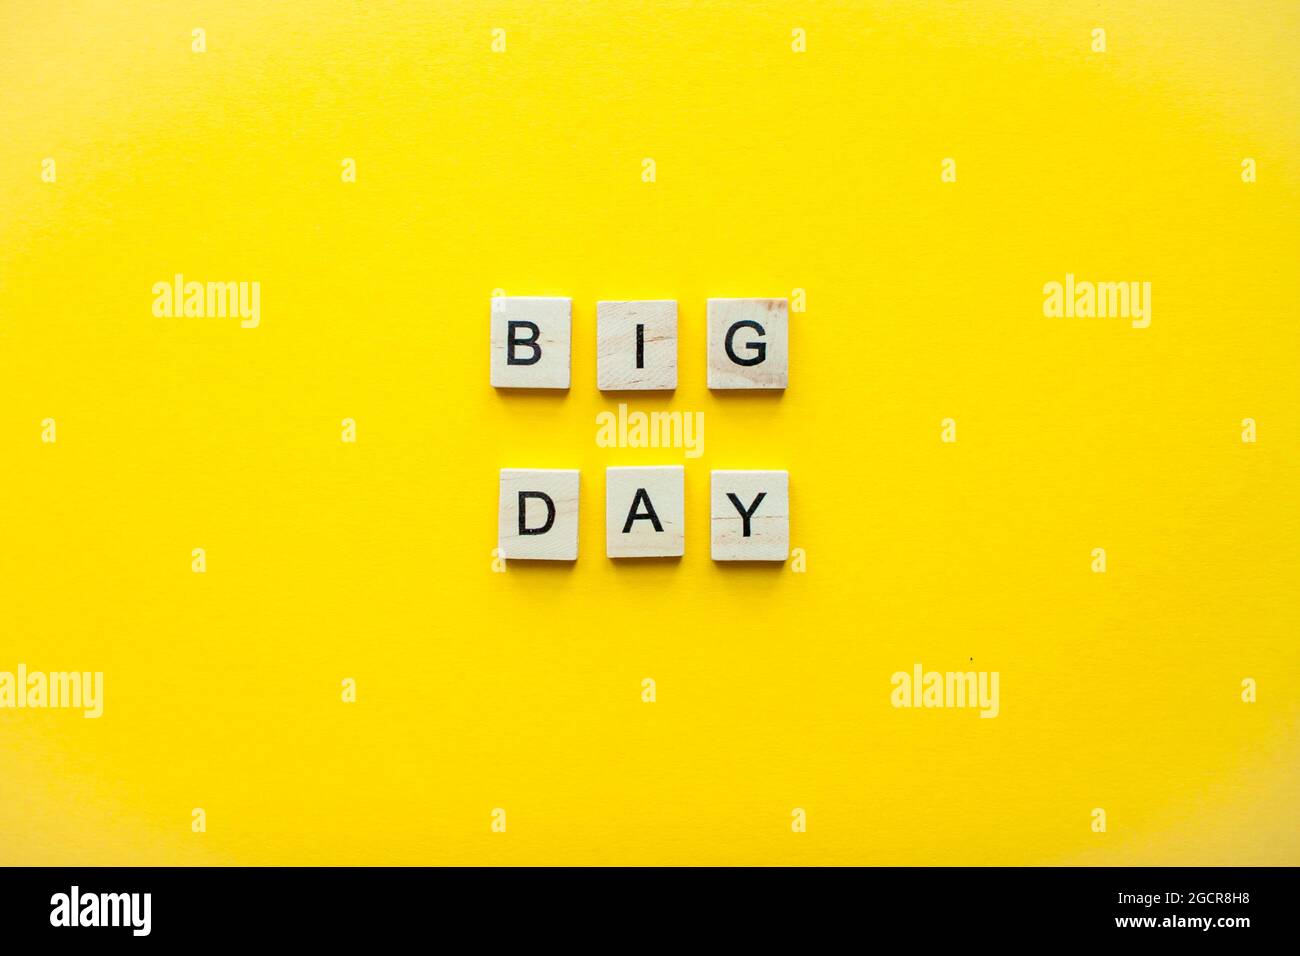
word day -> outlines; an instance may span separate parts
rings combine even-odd
[[[564,389],[570,388],[572,299],[560,297],[498,297],[492,299],[490,331],[490,381],[493,388]],[[756,389],[781,391],[788,386],[788,299],[739,298],[707,300],[707,386],[716,390]],[[669,300],[603,301],[597,302],[597,387],[603,391],[644,390],[673,391],[677,386],[677,302]]]
[[[504,469],[500,473],[498,542],[501,557],[508,559],[571,561],[577,560],[580,474],[576,469]],[[612,559],[678,557],[685,553],[685,515],[684,466],[612,467],[606,468],[606,555]],[[713,561],[754,561],[785,562],[789,552],[789,510],[788,471],[779,470],[712,470],[710,504],[711,554]]]

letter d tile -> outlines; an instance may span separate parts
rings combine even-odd
[[[578,557],[578,509],[580,476],[578,470],[554,469],[504,469],[500,471],[499,523],[499,547],[501,556],[509,560],[515,559],[573,561]]]

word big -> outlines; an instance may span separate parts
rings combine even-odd
[[[564,389],[570,388],[572,299],[562,298],[501,296],[492,299],[490,333],[491,385],[499,388]],[[786,389],[788,382],[788,303],[786,299],[709,299],[707,303],[707,384],[710,389]],[[674,390],[677,385],[677,302],[668,300],[602,301],[597,303],[597,383],[600,390]]]
[[[499,554],[506,559],[574,561],[578,557],[579,471],[559,469],[502,469],[500,473],[499,528]],[[685,552],[684,467],[679,466],[613,467],[606,468],[606,553],[609,558],[677,557]],[[786,561],[789,549],[789,512],[788,471],[715,470],[711,471],[711,554],[714,561]]]

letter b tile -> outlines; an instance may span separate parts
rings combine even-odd
[[[707,384],[710,389],[786,389],[788,382],[788,301],[784,299],[709,299],[707,305],[707,328],[708,350]]]
[[[502,296],[491,299],[491,351],[490,380],[493,387],[545,389],[566,389],[570,387],[571,349],[571,298],[509,297]]]
[[[501,558],[570,561],[576,560],[578,553],[579,470],[503,468],[500,473],[499,522],[499,546]]]

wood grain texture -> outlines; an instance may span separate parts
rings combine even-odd
[[[684,468],[680,466],[650,466],[646,467],[608,467],[606,473],[606,531],[607,555],[612,558],[683,556],[685,544],[685,511]]]
[[[501,296],[491,299],[490,364],[490,379],[492,386],[501,388],[566,389],[570,386],[571,352],[571,299],[554,297],[511,297]],[[517,359],[537,359],[531,364],[510,364],[509,329],[511,321],[531,323],[537,330],[534,345],[527,344],[535,338],[529,329],[519,330],[514,352]]]
[[[783,470],[713,470],[711,474],[711,555],[714,561],[785,561],[788,557],[790,540],[789,473]]]
[[[578,555],[580,471],[563,469],[522,469],[502,468],[500,474],[500,488],[498,514],[498,545],[501,556],[509,560],[531,560],[574,561]],[[522,505],[524,512],[523,528],[527,530],[521,534],[520,510]],[[546,527],[548,516],[551,524],[543,533],[529,533]],[[549,502],[537,495],[545,495]],[[553,505],[554,515],[549,514]]]
[[[789,338],[787,299],[709,299],[707,304],[708,384],[709,389],[786,389],[788,384]]]
[[[636,301],[601,301],[597,303],[597,377],[599,390],[674,390],[677,384],[677,302],[670,300],[640,300]]]

